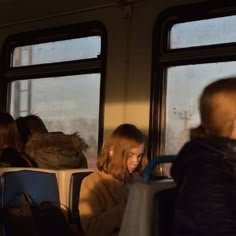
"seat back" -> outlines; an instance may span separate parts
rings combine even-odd
[[[74,173],[71,175],[70,184],[69,202],[70,220],[71,223],[77,223],[80,229],[80,220],[78,206],[79,201],[80,189],[83,178],[87,176],[93,172],[90,170],[89,170],[85,172],[78,172]]]
[[[9,201],[10,201],[20,192],[26,192],[34,199],[37,204],[43,201],[50,201],[60,206],[59,194],[56,175],[53,173],[42,172],[38,171],[26,170],[20,170],[22,171],[7,172],[3,173],[1,177],[1,207],[5,207]]]
[[[60,206],[59,194],[56,175],[55,173],[44,172],[31,170],[21,170],[19,171],[14,171],[6,172],[2,173],[1,178],[1,199],[0,206],[1,208],[8,207],[9,205],[16,197],[20,192],[25,192],[30,195],[33,200],[38,204],[43,201],[52,201],[55,205]],[[9,227],[3,226],[2,230],[2,234],[6,236],[7,235],[11,235]]]
[[[152,176],[152,173],[155,167],[156,167],[160,164],[167,163],[171,163],[175,160],[176,156],[174,155],[162,155],[164,156],[159,156],[153,159],[148,163],[143,172],[142,178],[142,182],[133,184],[130,189],[128,199],[121,226],[119,236],[127,236],[131,235],[140,236],[169,236],[171,231],[171,224],[173,217],[174,206],[175,198],[175,191],[176,185],[173,179],[168,177],[164,178],[156,178],[156,176]]]
[[[151,229],[151,235],[156,236],[171,236],[172,232],[172,228],[174,213],[174,208],[176,196],[176,188],[174,185],[173,187],[156,192],[153,198],[153,214],[152,218],[153,220],[151,225],[153,226]],[[159,176],[152,176],[152,172],[156,166],[166,163],[173,163],[176,158],[176,155],[161,155],[163,156],[158,156],[155,158],[149,161],[148,165],[145,168],[143,174],[143,180],[145,183],[149,183],[153,181],[154,180],[159,178]],[[165,178],[162,180],[165,181]]]
[[[154,211],[153,220],[154,220],[153,225],[153,229],[152,235],[155,236],[171,236],[172,234],[173,225],[174,211],[176,195],[176,188],[174,187],[172,188],[166,189],[155,194],[153,202],[153,207]]]

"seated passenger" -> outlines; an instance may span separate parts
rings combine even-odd
[[[49,132],[41,118],[35,115],[27,115],[29,116],[17,118],[18,127],[21,132],[21,136],[25,143],[24,146],[24,152],[30,159],[36,163],[37,167],[41,168],[54,169],[60,169],[83,168],[87,168],[87,160],[84,153],[87,149],[88,146],[85,141],[81,138],[79,134],[75,133],[70,135],[67,135],[61,132]]]
[[[123,124],[118,126],[104,144],[98,159],[96,171],[83,179],[80,192],[79,209],[82,228],[86,236],[92,236],[99,235],[106,236],[117,235],[119,231],[127,199],[130,184],[138,177],[142,168],[146,164],[145,145],[145,137],[133,124]]]
[[[19,117],[16,119],[16,123],[19,130],[20,134],[23,144],[25,144],[28,140],[28,138],[34,134],[43,133],[47,133],[48,131],[43,121],[39,116],[33,114],[23,117]]]
[[[228,79],[222,79],[212,83],[205,88],[201,96],[199,105],[201,122],[199,127],[191,130],[191,141],[184,145],[172,166],[171,173],[177,184],[177,195],[174,219],[174,229],[173,236],[201,236],[205,235],[224,236],[236,236],[236,206],[235,202],[236,196],[236,98],[236,78],[230,78]]]
[[[15,121],[11,115],[9,113],[5,112],[0,112],[0,160],[1,164],[0,166],[21,167],[34,167],[34,163],[29,160],[21,151],[22,149],[22,145],[17,127]]]

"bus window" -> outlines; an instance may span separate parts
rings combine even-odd
[[[155,131],[152,141],[152,156],[160,154],[177,154],[180,149],[189,139],[189,130],[199,124],[200,120],[198,110],[198,99],[203,88],[208,84],[220,78],[235,76],[236,56],[236,47],[235,20],[236,16],[229,12],[227,17],[226,12],[220,14],[220,8],[213,13],[204,11],[197,11],[195,7],[187,6],[173,9],[169,9],[160,16],[154,28],[154,37],[153,46],[154,50],[152,87],[153,91],[152,104],[153,108],[151,113],[152,121],[149,129]],[[185,16],[181,16],[180,12],[190,12]],[[194,14],[194,10],[202,13],[202,15],[198,15]],[[204,7],[199,4],[197,9]]]
[[[41,117],[45,123],[49,131],[61,131],[67,134],[71,134],[77,132],[83,137],[89,146],[88,150],[86,153],[89,168],[95,168],[97,155],[99,148],[99,144],[102,143],[103,119],[103,96],[105,50],[103,45],[105,40],[103,30],[98,27],[92,28],[92,34],[89,26],[84,33],[79,31],[80,27],[75,25],[74,27],[56,29],[55,38],[53,37],[55,29],[31,33],[27,33],[11,37],[5,45],[6,54],[6,58],[10,58],[4,70],[4,78],[3,82],[7,88],[7,108],[14,118],[31,114],[35,114]],[[23,41],[27,38],[26,42]]]
[[[101,36],[89,36],[91,37],[86,37],[67,40],[44,43],[33,45],[29,45],[21,47],[16,47],[13,51],[12,57],[13,61],[10,67],[16,67],[34,65],[49,63],[61,62],[77,60],[96,58],[100,55],[101,49]]]
[[[166,113],[166,121],[165,138],[166,136],[165,149],[166,153],[177,153],[182,145],[189,140],[189,129],[197,126],[200,124],[200,120],[198,110],[198,99],[201,92],[207,84],[219,78],[224,78],[229,77],[235,74],[236,60],[231,62],[211,63],[190,65],[171,67],[167,68],[167,72]]]
[[[228,16],[208,19],[189,22],[177,23],[172,26],[170,30],[170,49],[176,49],[193,47],[200,46],[212,45],[221,44],[231,43],[235,42],[236,32],[233,30],[236,26],[236,15],[231,15],[233,16]]]

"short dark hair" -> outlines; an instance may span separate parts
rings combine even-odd
[[[16,123],[20,133],[21,138],[24,144],[25,143],[26,143],[29,137],[34,134],[37,133],[47,133],[48,131],[43,121],[39,116],[33,114],[23,117],[19,117],[16,119]]]

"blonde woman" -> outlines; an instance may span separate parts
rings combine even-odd
[[[116,235],[119,231],[124,211],[129,189],[129,185],[138,177],[146,160],[145,145],[145,137],[138,128],[131,124],[123,124],[118,126],[104,144],[97,162],[97,170],[83,180],[80,193],[79,209],[82,227],[86,236],[93,236],[98,235],[107,236]]]

